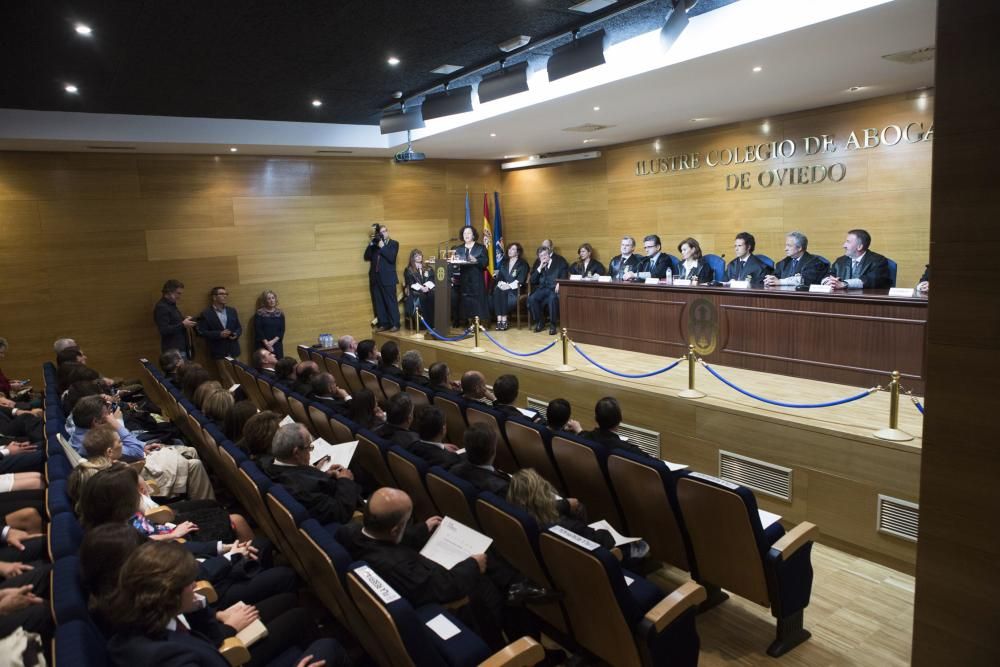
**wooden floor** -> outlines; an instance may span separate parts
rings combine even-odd
[[[698,402],[776,417],[866,438],[873,432],[888,425],[889,397],[888,392],[879,392],[849,404],[821,409],[784,408],[763,403],[745,396],[729,388],[699,366],[696,370],[696,387],[708,395]],[[754,371],[713,366],[717,372],[738,386],[769,399],[797,403],[820,403],[858,394],[859,388],[805,379],[789,377]],[[587,361],[571,346],[568,361],[576,370],[567,375],[594,377],[609,383],[638,388],[655,393],[675,395],[688,386],[686,361],[667,373],[641,379],[619,378],[603,371]],[[674,360],[647,354],[588,345],[580,348],[601,365],[620,372],[635,374],[662,368]],[[561,345],[557,343],[553,348],[537,356],[519,357],[506,353],[481,334],[480,346],[485,349],[481,356],[513,366],[531,367],[546,366],[553,368],[561,363]],[[503,345],[517,352],[532,352],[558,338],[547,334],[512,328],[504,332],[490,331],[490,335]],[[915,437],[905,445],[920,448],[922,432],[922,416],[909,398],[901,397],[899,427]],[[474,344],[471,338],[465,341],[449,342],[430,340],[420,343],[436,347],[472,349]],[[404,350],[409,333],[402,331],[398,334],[378,334],[398,338]],[[461,333],[456,330],[448,335]]]

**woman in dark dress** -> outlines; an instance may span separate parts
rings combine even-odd
[[[703,257],[701,248],[697,240],[689,237],[681,242],[677,247],[681,255],[679,278],[691,280],[696,284],[704,284],[713,280],[713,271]]]
[[[458,323],[471,322],[477,315],[483,324],[490,318],[485,285],[484,272],[487,267],[488,257],[485,246],[478,242],[478,233],[472,226],[461,228],[460,237],[464,242],[452,249],[460,260],[468,260],[474,263],[455,265],[459,267],[457,283],[454,294],[457,294],[457,311],[453,308]]]
[[[279,359],[283,357],[283,340],[285,333],[285,318],[283,312],[278,307],[278,299],[276,293],[270,290],[266,290],[258,297],[257,308],[254,318],[255,349],[267,348]]]
[[[570,268],[570,275],[580,275],[586,278],[593,276],[600,276],[606,274],[606,269],[601,263],[593,258],[593,247],[588,243],[583,243],[578,250],[579,260],[573,263]]]
[[[420,313],[426,320],[433,321],[434,303],[433,281],[434,279],[433,270],[430,266],[424,265],[422,250],[415,249],[410,252],[408,265],[404,270],[404,288],[406,293],[405,312],[407,317],[413,317],[415,308],[419,308]],[[430,282],[431,286],[426,285]]]
[[[499,263],[497,271],[494,277],[495,285],[493,292],[493,307],[497,319],[496,330],[501,331],[509,329],[508,314],[512,309],[516,310],[520,289],[528,281],[529,265],[521,258],[523,254],[523,246],[519,243],[512,243],[507,250],[507,257]]]

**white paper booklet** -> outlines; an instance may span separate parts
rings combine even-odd
[[[279,427],[284,426],[295,423],[294,419],[289,415],[282,419],[279,423]]]
[[[472,555],[483,553],[489,548],[493,540],[487,536],[472,529],[449,517],[445,517],[430,538],[420,553],[425,557],[441,565],[449,570]]]
[[[330,444],[322,438],[318,438],[312,442],[313,450],[310,454],[310,465],[314,466],[325,458],[327,459],[318,468],[324,472],[334,465],[339,465],[345,468],[349,467],[359,441],[352,441],[335,445]]]
[[[774,523],[780,520],[781,516],[777,514],[758,508],[758,511],[762,527],[765,530]]]
[[[538,411],[526,408],[522,408],[518,407],[517,409],[521,414],[530,419],[534,419],[538,414]]]
[[[663,461],[667,466],[670,471],[677,471],[687,469],[689,466],[686,464],[682,464],[676,463],[663,459]]]
[[[589,524],[589,527],[596,530],[606,530],[611,534],[615,542],[615,546],[618,547],[641,540],[643,538],[637,537],[627,537],[622,535],[618,532],[605,520],[602,520]]]

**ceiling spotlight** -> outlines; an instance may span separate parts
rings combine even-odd
[[[64,87],[65,92],[72,94],[76,94],[80,91],[77,86],[72,84],[66,84]]]
[[[311,103],[313,107],[321,107],[323,103],[322,101],[318,99],[314,99]]]
[[[767,133],[771,132],[770,131],[770,125],[768,121],[764,121],[761,126],[761,128],[762,132]]]
[[[761,67],[763,66],[756,66],[752,68],[752,71],[755,73],[761,72],[763,68]]]
[[[394,99],[401,99],[403,96],[403,92],[401,91],[394,91],[391,96]]]
[[[691,118],[690,121],[691,122],[695,123],[704,121],[707,118],[699,117],[694,117],[696,118]]]
[[[394,56],[392,56],[387,59],[387,63],[391,66],[395,66],[399,64],[400,63],[400,59]]]
[[[231,147],[230,146],[229,151],[234,153],[238,151],[238,148],[236,147]]]
[[[848,88],[848,92],[857,92],[863,89],[865,87],[861,86],[852,86]]]
[[[588,138],[583,140],[583,143],[586,144],[596,141],[597,140],[592,138]]]
[[[88,37],[92,35],[92,29],[88,26],[82,23],[78,23],[73,27],[76,33],[82,36],[88,36]]]
[[[495,137],[497,136],[496,133],[490,133],[490,137]]]
[[[600,106],[594,106],[593,109],[595,111],[600,111]]]
[[[531,37],[527,35],[518,35],[502,42],[497,45],[500,50],[506,53],[508,53],[527,45],[530,41]]]

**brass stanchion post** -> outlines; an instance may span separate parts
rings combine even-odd
[[[481,347],[479,343],[479,333],[481,328],[479,316],[475,316],[474,321],[474,347],[470,351],[474,353],[481,353],[485,352],[485,348]]]
[[[677,396],[686,398],[695,399],[705,397],[706,394],[695,389],[695,367],[697,362],[697,358],[693,345],[689,345],[687,357],[688,363],[688,388],[679,392]]]
[[[420,328],[421,316],[419,306],[415,306],[414,310],[415,326],[415,331],[408,338],[415,339],[423,339],[424,335],[420,333]]]
[[[576,368],[568,364],[568,353],[569,341],[567,329],[565,327],[561,329],[562,357],[562,363],[555,368],[556,371],[563,372],[567,372],[574,371]]]
[[[899,384],[900,373],[894,370],[891,375],[891,380],[889,385],[890,401],[890,407],[889,424],[888,428],[881,429],[873,433],[874,437],[886,440],[903,442],[912,440],[913,436],[898,428],[899,406],[899,393],[900,389]]]

